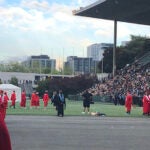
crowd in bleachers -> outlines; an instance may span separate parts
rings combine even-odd
[[[130,90],[132,94],[136,97],[141,97],[144,95],[144,91],[148,88],[150,87],[150,62],[143,66],[136,62],[131,65],[128,65],[124,68],[118,71],[117,72],[116,76],[114,78],[110,75],[102,80],[97,84],[89,90],[93,95],[101,95],[99,96],[109,95],[112,100],[115,104],[120,103],[120,104],[124,104],[126,91],[129,90]]]

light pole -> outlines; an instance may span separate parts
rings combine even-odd
[[[101,70],[101,79],[103,79],[103,71],[104,73],[103,68],[103,64],[104,62],[103,61],[104,57],[102,57],[102,61]]]
[[[116,52],[117,38],[117,22],[115,19],[114,24],[114,39],[113,52],[113,78],[115,76],[116,72]]]

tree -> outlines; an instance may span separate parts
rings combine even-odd
[[[2,84],[2,81],[0,77],[0,84]]]
[[[62,78],[62,77],[57,78],[59,77],[54,78],[53,76],[53,78],[49,78],[43,81],[40,81],[38,84],[38,86],[36,90],[39,91],[40,95],[44,95],[43,94],[45,90],[48,90],[50,95],[51,95],[54,90],[58,91],[58,90],[62,89],[65,95],[67,96],[69,94],[76,94],[84,90],[89,88],[95,83],[97,83],[97,78],[95,76],[81,75],[82,76],[78,76],[70,78],[64,78],[66,77]]]
[[[12,77],[10,81],[10,85],[11,84],[18,86],[18,79],[16,77]]]
[[[64,66],[64,71],[63,71],[65,75],[71,75],[72,73],[72,69],[68,66]]]
[[[21,63],[17,62],[13,62],[12,64],[12,62],[8,64],[7,65],[3,64],[0,65],[0,71],[11,72],[29,72],[28,68],[24,67]]]
[[[108,73],[112,72],[112,68],[113,64],[112,66],[113,62],[113,49],[112,48],[106,49],[103,54],[103,63],[102,60],[98,63],[98,67],[102,72],[102,62],[103,64],[103,72]]]
[[[117,70],[122,68],[126,66],[126,64],[128,64],[132,63],[137,59],[141,57],[146,53],[150,51],[150,39],[147,37],[135,36],[131,35],[131,41],[125,46],[121,46],[116,48],[116,68]],[[103,61],[103,68],[104,72],[109,73],[113,72],[112,71],[113,51],[113,49],[111,48],[105,50],[103,56],[104,56]],[[102,62],[101,60],[98,65],[98,66],[101,71]]]
[[[42,73],[46,74],[50,74],[51,73],[51,69],[47,67],[43,69],[42,68]]]

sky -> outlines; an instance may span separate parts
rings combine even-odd
[[[86,57],[86,48],[90,45],[96,43],[113,43],[113,21],[103,20],[77,16],[72,15],[72,10],[75,10],[93,3],[97,0],[0,0],[0,61],[15,60],[21,60],[25,59],[29,56],[34,55],[46,54],[55,59],[60,60],[65,60],[67,56],[75,55],[81,57]],[[125,23],[118,22],[118,37],[117,44],[120,45],[122,41],[130,41],[130,34],[135,35],[150,36],[150,27],[148,26]]]

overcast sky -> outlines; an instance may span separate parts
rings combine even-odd
[[[98,43],[106,42],[113,43],[113,22],[104,20],[75,16],[72,15],[72,10],[80,8],[78,7],[86,6],[97,1],[95,0],[0,0],[0,61],[15,58],[24,58],[27,56],[34,55],[47,54],[52,58],[61,59],[63,55],[65,60],[66,56],[74,55],[81,56],[86,56],[86,47],[91,44]],[[136,35],[145,35],[149,36],[150,31],[150,27],[148,26],[139,25],[123,23],[118,23],[118,39],[117,43],[119,44],[123,41],[128,41],[131,34]]]

